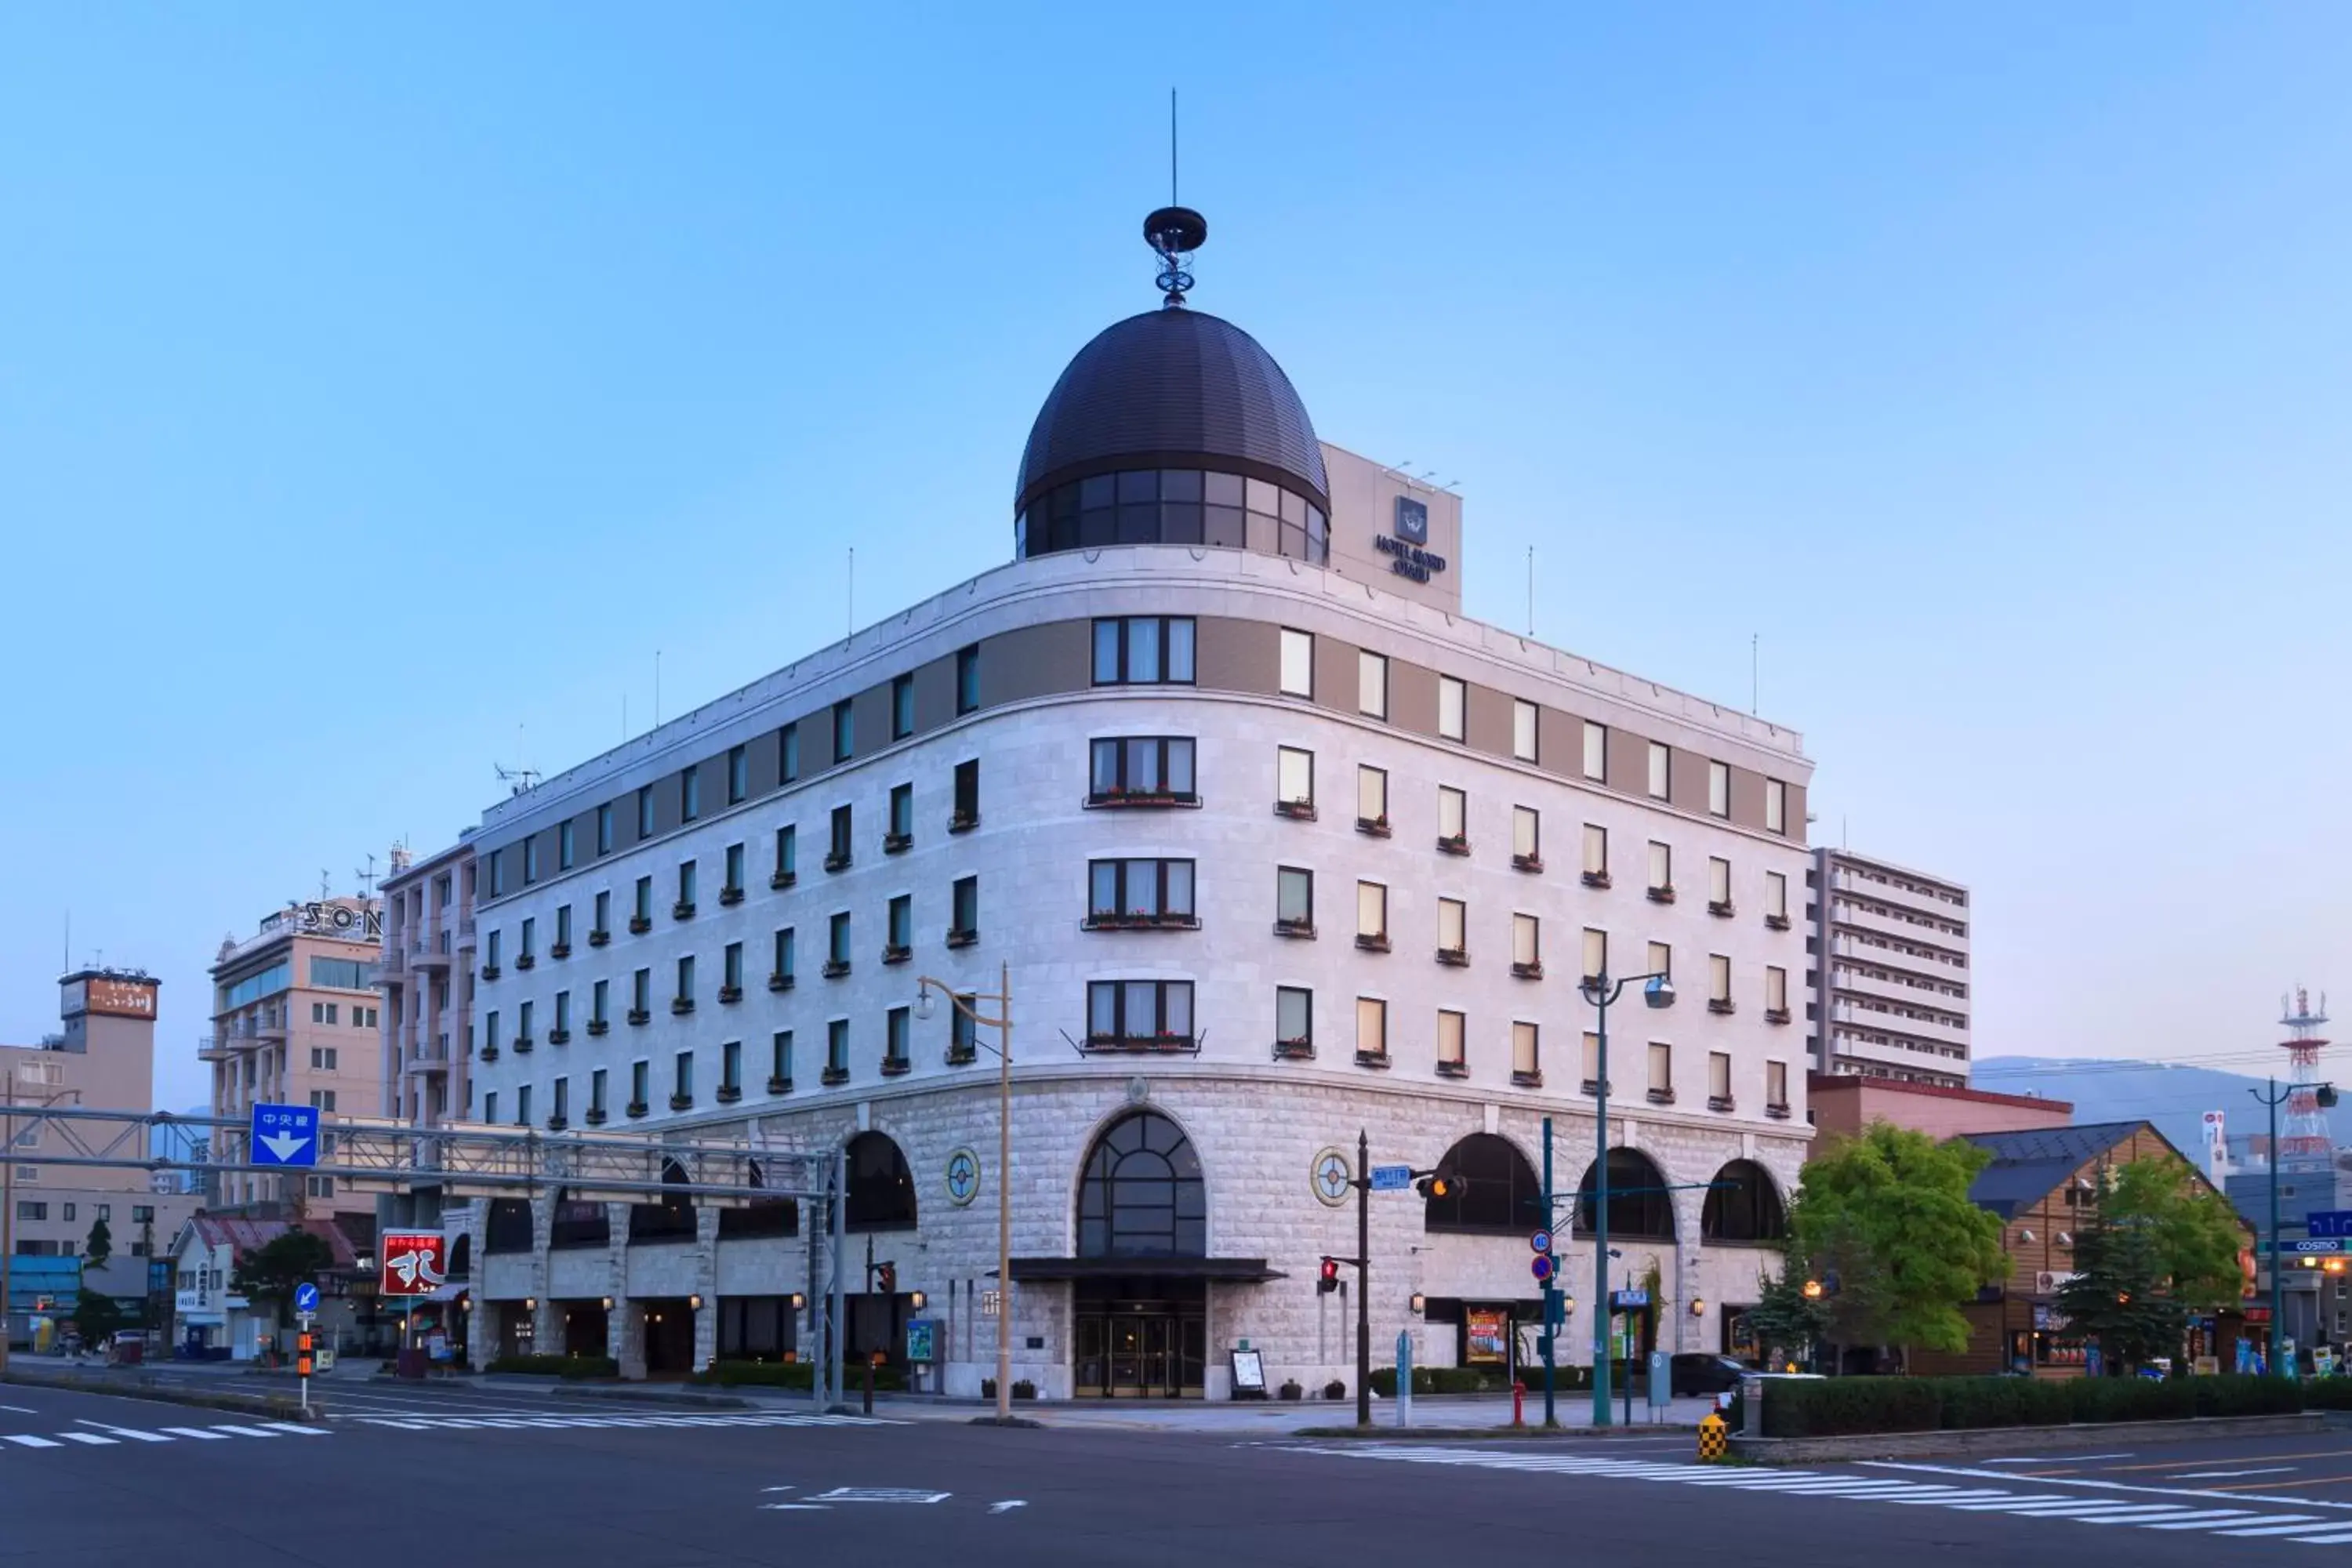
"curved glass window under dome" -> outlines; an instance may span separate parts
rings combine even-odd
[[[1119,470],[1061,485],[1037,497],[1016,519],[1016,557],[1024,559],[1065,551],[1137,543],[1189,544],[1239,549],[1328,564],[1329,547],[1328,519],[1317,501],[1265,479],[1206,469],[1166,468]]]

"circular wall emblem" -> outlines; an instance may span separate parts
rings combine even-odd
[[[1311,1166],[1311,1184],[1316,1196],[1327,1205],[1336,1207],[1344,1204],[1352,1189],[1352,1170],[1346,1154],[1337,1147],[1327,1147],[1315,1154]]]
[[[950,1153],[946,1163],[946,1189],[950,1201],[958,1206],[969,1205],[976,1195],[980,1185],[981,1167],[977,1154],[970,1147],[959,1147]]]

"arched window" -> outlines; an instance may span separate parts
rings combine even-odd
[[[450,1244],[449,1261],[445,1273],[452,1280],[469,1277],[471,1262],[471,1235],[467,1232],[460,1232]]]
[[[848,1186],[845,1227],[848,1232],[912,1229],[918,1225],[917,1198],[914,1184],[905,1158],[896,1143],[883,1132],[868,1131],[856,1135],[847,1146]]]
[[[665,1189],[657,1202],[632,1204],[629,1236],[631,1243],[691,1239],[698,1234],[689,1179],[684,1166],[674,1158],[665,1160],[660,1179]]]
[[[719,1236],[721,1239],[797,1236],[799,1231],[797,1204],[792,1197],[752,1199],[742,1205],[720,1209]],[[748,1184],[754,1187],[767,1186],[766,1173],[759,1160],[749,1160]]]
[[[1631,1148],[1613,1148],[1607,1153],[1610,1188],[1609,1226],[1612,1238],[1673,1242],[1675,1238],[1671,1194],[1662,1173],[1649,1157]],[[1597,1227],[1598,1162],[1587,1168],[1580,1186],[1577,1224],[1580,1235],[1591,1235]]]
[[[1425,1199],[1424,1225],[1427,1231],[1525,1236],[1546,1226],[1539,1184],[1531,1164],[1514,1144],[1500,1136],[1481,1132],[1465,1137],[1450,1149],[1435,1168],[1450,1183],[1448,1194]]]
[[[1756,1242],[1782,1240],[1788,1234],[1785,1208],[1769,1174],[1757,1163],[1743,1159],[1728,1163],[1716,1175],[1704,1201],[1701,1237],[1707,1241]]]
[[[1119,1120],[1097,1139],[1085,1168],[1079,1197],[1078,1257],[1205,1257],[1205,1195],[1198,1160],[1187,1139],[1172,1121],[1154,1112],[1139,1111]]]

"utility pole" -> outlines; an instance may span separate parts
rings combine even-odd
[[[2293,1086],[2281,1091],[2274,1078],[2267,1079],[2265,1091],[2248,1090],[2267,1107],[2269,1128],[2269,1170],[2268,1242],[2270,1285],[2270,1309],[2269,1363],[2272,1375],[2284,1375],[2283,1273],[2280,1248],[2280,1160],[2277,1110],[2294,1092]]]
[[[1369,1381],[1370,1366],[1369,1320],[1369,1198],[1370,1187],[1368,1131],[1360,1129],[1357,1176],[1359,1233],[1357,1319],[1357,1420],[1360,1427],[1369,1428],[1371,1424]]]
[[[0,1115],[0,1378],[5,1378],[8,1368],[13,1297],[12,1274],[14,1209],[15,1128],[13,1120],[15,1064],[0,1064],[0,1105],[8,1113]]]
[[[1555,1394],[1557,1268],[1542,1282],[1542,1328],[1538,1343],[1542,1352],[1543,1375],[1544,1427],[1557,1426]],[[1548,1115],[1542,1121],[1542,1210],[1544,1229],[1550,1233],[1554,1225],[1553,1147],[1553,1122]]]

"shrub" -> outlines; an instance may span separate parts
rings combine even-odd
[[[2352,1377],[2332,1377],[2313,1380],[2303,1384],[2300,1392],[2302,1407],[2308,1409],[2352,1409]],[[2279,1377],[2252,1380],[2284,1386],[2287,1381]]]
[[[1298,1402],[1303,1400],[1304,1394],[1303,1387],[1294,1379],[1288,1379],[1281,1385],[1278,1391],[1279,1399],[1289,1402]]]
[[[2233,1374],[2189,1379],[2189,1383],[2198,1416],[2228,1416],[2293,1414],[2304,1409],[2324,1407],[2307,1396],[2307,1388],[2287,1379]],[[2352,1393],[2347,1393],[2347,1403],[2352,1403]]]
[[[1412,1391],[1416,1394],[1469,1394],[1507,1391],[1509,1384],[1502,1369],[1494,1367],[1435,1367],[1415,1366],[1412,1373]],[[1373,1370],[1369,1384],[1381,1397],[1394,1397],[1396,1386],[1396,1368],[1390,1366]],[[1560,1367],[1555,1369],[1556,1388],[1580,1387],[1589,1384],[1589,1369]],[[1539,1385],[1540,1369],[1521,1369],[1531,1388]]]
[[[2071,1419],[2071,1404],[2065,1383],[2014,1377],[1954,1377],[1930,1380],[1939,1397],[1938,1426],[1946,1429],[2063,1425]]]
[[[1012,1388],[1012,1397],[1016,1400],[1036,1400],[1037,1392],[1034,1383],[1026,1379],[1021,1379],[1014,1382]]]
[[[1798,1437],[1928,1430],[1937,1427],[1941,1402],[1933,1380],[1894,1377],[1852,1377],[1820,1381],[1780,1381],[1769,1384],[1763,1412],[1766,1436]]]
[[[618,1376],[617,1363],[610,1357],[599,1355],[525,1354],[502,1356],[493,1359],[485,1370],[492,1373],[557,1376],[571,1380],[609,1378]]]
[[[744,1360],[723,1360],[715,1363],[697,1381],[721,1386],[754,1386],[804,1391],[813,1390],[815,1368],[813,1363],[759,1362]]]
[[[2085,1377],[2066,1382],[2072,1403],[2072,1420],[2080,1423],[2104,1423],[2189,1418],[2196,1414],[2194,1395],[2187,1380],[2159,1381],[2138,1378]]]
[[[1335,1401],[1344,1400],[1347,1396],[1347,1388],[1345,1383],[1339,1379],[1334,1379],[1324,1387],[1323,1395],[1327,1400]]]

